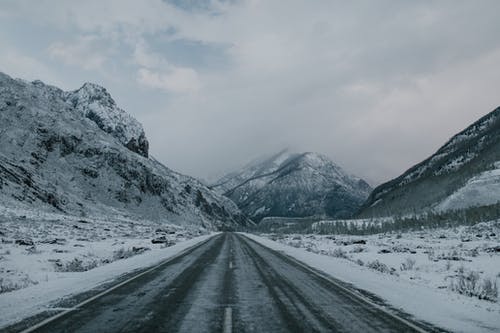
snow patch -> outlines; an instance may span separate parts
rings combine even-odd
[[[436,208],[438,211],[455,210],[478,206],[491,205],[500,202],[500,162],[495,162],[495,169],[483,172],[467,181],[467,183],[441,202]]]

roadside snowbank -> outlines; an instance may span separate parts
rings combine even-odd
[[[392,306],[412,315],[418,320],[424,320],[436,326],[455,332],[500,332],[500,304],[463,296],[453,293],[446,289],[436,289],[431,286],[407,280],[399,276],[378,272],[346,259],[333,257],[309,252],[305,249],[288,246],[271,240],[251,234],[243,234],[248,237],[272,249],[281,251],[335,278],[351,284],[358,288],[368,291],[380,297]],[[495,268],[500,270],[500,262]]]

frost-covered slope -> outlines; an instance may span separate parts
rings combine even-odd
[[[473,207],[496,204],[500,202],[500,162],[495,162],[495,169],[483,172],[478,175],[473,177],[467,181],[467,183],[442,201],[436,208],[441,211],[452,210],[456,210]]]
[[[273,216],[290,217],[318,216],[345,217],[355,212],[367,197],[371,189],[367,183],[360,179],[346,173],[338,166],[324,156],[316,153],[303,153],[299,154],[283,151],[269,158],[256,161],[251,163],[240,171],[227,175],[212,187],[220,191],[230,198],[249,216],[254,220],[258,221],[265,217]]]
[[[397,178],[376,188],[361,210],[361,216],[375,215],[379,216],[413,212],[417,210],[432,208],[439,204],[439,209],[451,209],[485,205],[496,202],[500,200],[500,191],[494,190],[499,181],[494,174],[500,160],[500,109],[499,107],[452,138],[432,156],[412,168]]]
[[[133,218],[203,226],[211,228],[244,224],[248,221],[231,201],[211,191],[195,179],[174,172],[148,156],[148,145],[142,126],[132,117],[119,108],[105,89],[93,84],[87,84],[74,92],[66,92],[38,81],[32,83],[13,79],[0,72],[0,206],[47,210],[56,210],[75,215],[104,216],[109,215]]]

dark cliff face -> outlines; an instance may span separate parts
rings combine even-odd
[[[81,216],[118,216],[135,219],[159,221],[217,229],[237,228],[250,222],[230,200],[215,193],[193,178],[176,173],[148,156],[148,142],[141,125],[133,118],[117,107],[109,95],[94,85],[72,92],[64,92],[57,88],[45,85],[39,81],[32,83],[12,79],[0,73],[0,206],[40,210],[56,211]],[[92,96],[95,91],[99,96]]]
[[[267,159],[261,160],[251,164],[241,170],[224,177],[213,187],[233,200],[239,208],[255,221],[259,221],[263,218],[272,216],[289,217],[323,216],[332,217],[348,217],[357,211],[367,197],[371,190],[370,186],[362,180],[346,173],[338,166],[323,155],[312,153],[291,154],[287,152],[282,152]]]
[[[148,154],[149,148],[149,143],[146,138],[144,134],[141,134],[138,139],[134,138],[130,139],[128,143],[125,146],[130,150],[147,158],[150,155]]]
[[[434,154],[427,159],[411,168],[400,176],[376,188],[360,210],[359,215],[363,217],[374,216],[384,216],[416,212],[434,207],[466,184],[469,179],[493,168],[496,162],[500,160],[500,108],[497,108],[452,138]]]

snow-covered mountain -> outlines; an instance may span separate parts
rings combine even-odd
[[[85,83],[79,90],[64,93],[64,99],[70,102],[74,108],[87,118],[92,120],[97,124],[99,128],[111,134],[129,149],[142,155],[148,158],[148,152],[149,144],[145,136],[144,130],[141,124],[134,118],[123,110],[118,107],[115,102],[105,88],[91,83]]]
[[[411,168],[400,176],[376,188],[372,193],[360,212],[360,216],[380,216],[413,212],[433,208],[440,210],[461,209],[470,207],[495,204],[500,201],[500,108],[497,108],[452,138],[432,156]]]
[[[212,191],[198,181],[170,170],[148,155],[148,143],[142,125],[135,119],[117,106],[106,89],[94,84],[87,83],[75,91],[66,92],[38,81],[30,82],[13,79],[0,72],[0,207],[19,207],[25,209],[55,210],[81,216],[119,216],[144,220],[162,221],[185,225],[199,225],[212,229],[249,223],[234,203]]]
[[[255,221],[259,221],[263,218],[271,216],[290,217],[318,216],[345,217],[352,215],[360,206],[368,196],[371,190],[370,186],[363,180],[348,174],[325,156],[315,153],[292,153],[285,150],[270,157],[259,159],[250,163],[239,171],[228,174],[210,187],[230,198],[240,207],[240,209]]]

